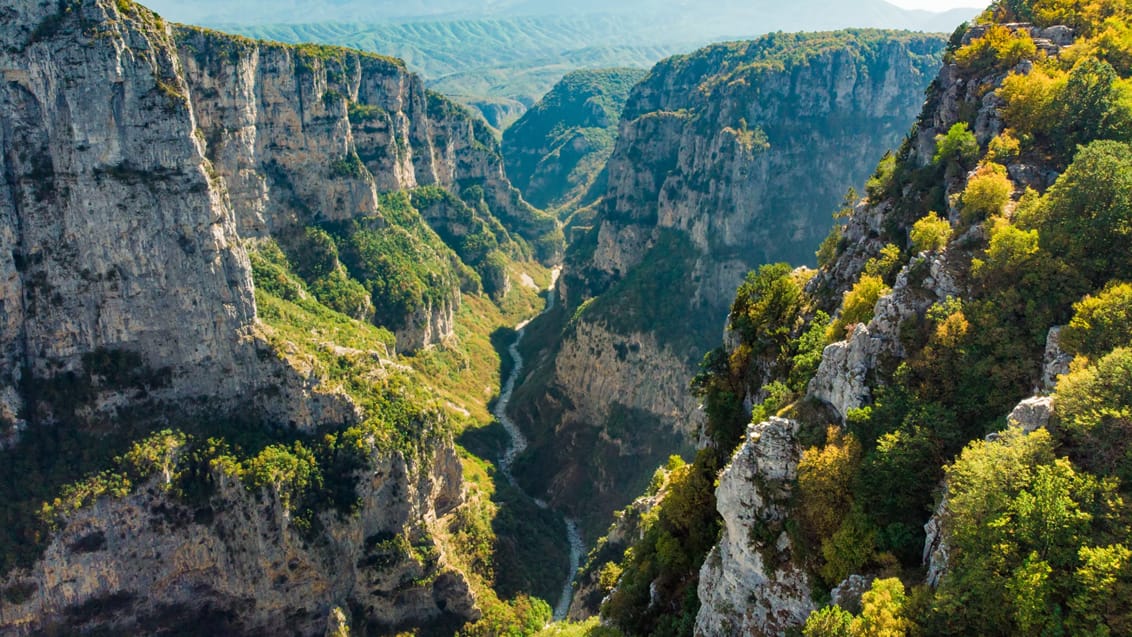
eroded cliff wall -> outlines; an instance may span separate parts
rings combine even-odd
[[[884,151],[895,147],[922,106],[923,91],[937,67],[944,43],[943,37],[876,32],[843,32],[834,34],[772,35],[757,41],[719,45],[662,62],[634,89],[625,107],[617,145],[607,166],[608,187],[592,227],[572,245],[560,285],[571,317],[560,346],[547,353],[543,374],[532,374],[535,384],[516,404],[517,414],[546,444],[532,447],[538,467],[559,467],[557,476],[531,470],[530,479],[561,505],[589,508],[596,500],[611,511],[632,497],[608,481],[587,495],[570,474],[600,475],[603,468],[579,458],[616,458],[615,463],[636,463],[647,454],[660,457],[678,448],[657,439],[692,441],[701,418],[687,389],[701,356],[718,342],[735,289],[749,270],[774,261],[808,262],[832,224],[829,215],[849,187],[860,187]],[[645,444],[624,445],[627,431]],[[630,414],[614,427],[609,414]],[[642,461],[641,476],[646,480],[653,467]]]

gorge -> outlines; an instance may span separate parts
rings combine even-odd
[[[0,634],[612,636],[1118,634],[1132,632],[1132,493],[1132,256],[1132,11],[1111,0],[1000,0],[950,35],[864,29],[761,36],[667,57],[653,67],[571,71],[501,135],[476,112],[434,91],[400,59],[322,44],[281,44],[171,23],[131,0],[10,0],[0,7]]]

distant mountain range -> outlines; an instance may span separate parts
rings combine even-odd
[[[400,57],[425,77],[430,87],[480,110],[491,125],[501,130],[515,120],[569,71],[586,68],[631,67],[647,68],[672,54],[688,52],[715,41],[747,39],[773,31],[818,31],[854,27],[874,27],[949,33],[977,12],[973,8],[937,13],[903,9],[882,0],[854,0],[838,3],[821,0],[802,0],[788,4],[767,1],[707,0],[701,2],[650,0],[551,2],[547,0],[497,0],[477,3],[464,0],[428,0],[412,3],[383,0],[253,0],[236,4],[223,0],[200,0],[189,4],[174,0],[152,0],[146,4],[167,18],[259,38],[290,42],[315,42],[348,46]]]
[[[950,31],[974,11],[963,9],[939,13],[903,9],[882,0],[858,0],[836,3],[819,0],[787,4],[769,1],[709,0],[705,2],[653,0],[625,0],[615,3],[598,0],[582,0],[566,3],[543,0],[490,0],[479,2],[464,0],[429,0],[411,3],[389,0],[297,0],[230,2],[226,0],[199,0],[190,4],[174,0],[157,0],[147,3],[151,8],[175,20],[207,24],[233,23],[246,24],[283,23],[307,23],[329,21],[398,22],[408,20],[441,20],[554,16],[575,17],[591,14],[600,14],[642,17],[649,21],[677,18],[695,18],[669,25],[684,32],[685,38],[753,35],[778,30],[817,30],[844,27],[883,27],[935,31]]]

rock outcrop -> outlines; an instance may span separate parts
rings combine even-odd
[[[158,476],[125,499],[104,498],[69,515],[39,563],[27,572],[15,572],[4,581],[4,590],[23,592],[15,601],[9,594],[0,603],[0,629],[6,634],[25,635],[98,628],[119,633],[152,633],[193,624],[202,632],[233,635],[289,632],[320,636],[334,608],[345,607],[388,628],[423,625],[450,616],[460,622],[479,617],[465,577],[450,566],[431,529],[463,501],[461,465],[452,448],[439,448],[423,469],[399,455],[374,457],[371,470],[357,477],[361,506],[354,517],[328,512],[320,517],[325,528],[317,542],[293,524],[286,504],[272,487],[251,491],[236,479],[219,473],[217,492],[206,506],[194,509],[172,497]]]
[[[783,634],[788,629],[800,625],[815,607],[810,595],[809,577],[794,558],[792,544],[784,526],[788,512],[787,507],[802,450],[797,438],[799,423],[785,419],[772,418],[766,422],[751,425],[745,440],[721,475],[716,493],[718,510],[723,520],[723,532],[719,543],[708,555],[700,573],[698,595],[702,606],[696,618],[695,634],[707,637],[738,635],[770,636]]]
[[[605,448],[618,445],[619,431],[675,433],[688,445],[700,422],[694,401],[681,400],[703,354],[718,343],[734,291],[748,271],[761,264],[782,260],[806,263],[831,226],[829,215],[849,186],[860,186],[885,150],[895,146],[922,106],[922,91],[936,67],[944,42],[937,36],[868,32],[855,33],[771,36],[756,41],[718,45],[660,63],[630,94],[620,126],[618,143],[606,167],[608,185],[591,227],[573,243],[560,284],[573,318],[554,357],[541,364],[550,371],[536,376],[544,389],[531,391],[533,402],[517,401],[515,412],[526,427],[553,429],[553,436],[530,436],[557,450],[569,445],[575,457],[599,457]],[[628,373],[606,391],[594,393],[590,339],[601,333],[602,352],[629,352],[625,360],[648,373]],[[633,494],[603,489],[585,500],[563,488],[577,467],[568,462],[553,479],[542,482],[556,504],[586,510],[594,500],[621,507]],[[628,426],[611,427],[605,404],[620,405],[643,417]],[[805,63],[778,56],[793,49]],[[640,462],[630,454],[619,455],[623,462]],[[640,463],[644,480],[653,468]]]

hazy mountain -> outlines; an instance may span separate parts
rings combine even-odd
[[[151,7],[172,20],[218,27],[231,32],[292,43],[313,42],[349,46],[399,57],[424,76],[430,87],[480,110],[491,125],[504,129],[572,69],[634,66],[645,68],[670,55],[691,51],[715,41],[744,39],[775,31],[815,31],[854,27],[895,28],[949,33],[977,11],[973,9],[939,13],[905,10],[882,0],[854,0],[843,3],[806,0],[788,5],[768,1],[709,0],[705,2],[635,0],[613,3],[585,0],[568,4],[541,0],[500,0],[474,3],[460,0],[429,0],[417,3],[349,0],[288,0],[277,2],[203,0],[189,4],[168,0],[155,0]]]

